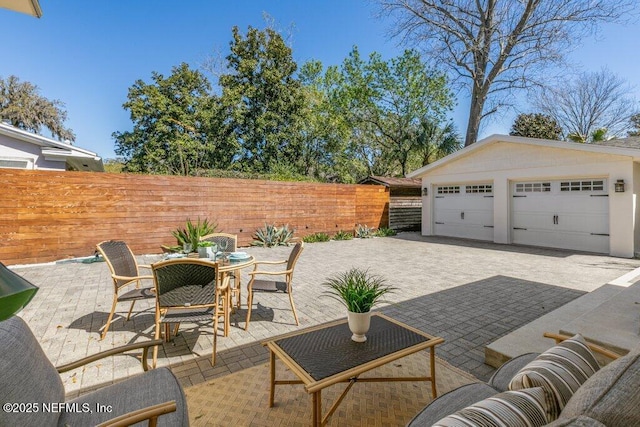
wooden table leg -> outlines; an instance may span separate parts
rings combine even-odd
[[[436,381],[436,371],[435,367],[436,363],[435,358],[435,347],[431,347],[430,350],[430,373],[431,377],[432,393],[432,397],[434,400],[437,396]]]
[[[270,392],[269,407],[273,407],[274,405],[275,383],[275,354],[274,352],[270,350]]]
[[[312,418],[313,416],[312,425],[315,427],[319,427],[322,425],[321,394],[321,389],[319,391],[312,393]]]

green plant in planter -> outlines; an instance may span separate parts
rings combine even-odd
[[[396,290],[397,289],[386,284],[386,280],[380,276],[371,274],[366,270],[362,270],[357,268],[353,268],[345,272],[340,273],[335,276],[328,279],[323,285],[329,288],[323,293],[339,301],[347,307],[348,311],[355,313],[364,313],[369,312],[374,305],[379,302],[383,296]]]
[[[197,223],[194,224],[190,219],[187,219],[186,224],[186,228],[179,228],[172,232],[173,236],[177,239],[178,244],[177,249],[178,251],[182,250],[184,244],[188,243],[192,245],[191,252],[197,252],[197,247],[205,242],[200,242],[200,237],[216,232],[217,227],[217,223],[210,223],[207,218],[202,221],[198,218]]]

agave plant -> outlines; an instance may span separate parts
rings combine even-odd
[[[349,311],[356,313],[364,313],[369,312],[374,305],[381,300],[383,296],[394,291],[394,288],[386,284],[385,279],[380,276],[370,274],[367,270],[352,268],[346,272],[338,274],[328,279],[323,285],[329,288],[324,293],[324,294],[337,300],[346,306]]]
[[[359,224],[356,226],[355,233],[355,237],[360,238],[369,238],[373,236],[374,229],[365,225]]]
[[[281,245],[286,246],[293,236],[295,230],[289,228],[287,224],[279,228],[273,224],[265,224],[266,227],[256,230],[252,244],[255,246],[272,247]]]
[[[216,232],[217,227],[217,223],[210,223],[207,218],[202,221],[198,217],[197,223],[194,224],[190,219],[187,219],[186,224],[186,228],[179,228],[172,232],[173,236],[177,239],[179,249],[180,251],[185,243],[191,244],[191,251],[196,252],[200,242],[200,237]]]

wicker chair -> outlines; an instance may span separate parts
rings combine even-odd
[[[112,240],[102,242],[97,245],[97,249],[103,256],[110,270],[114,286],[114,295],[111,310],[106,323],[102,328],[101,339],[104,339],[112,321],[115,311],[118,302],[126,302],[130,301],[131,305],[126,318],[128,322],[136,301],[144,299],[156,298],[152,287],[141,288],[141,281],[146,279],[153,280],[153,276],[149,275],[140,275],[139,268],[145,268],[150,269],[151,267],[147,265],[138,265],[133,253],[125,242]],[[136,287],[128,291],[124,292],[124,288],[129,288],[132,284]]]
[[[248,291],[247,306],[248,304],[245,331],[248,330],[250,321],[253,301],[253,294],[256,292],[269,292],[273,293],[280,292],[288,294],[296,324],[299,325],[298,319],[292,295],[292,283],[294,268],[299,257],[304,248],[304,243],[300,240],[292,250],[289,256],[288,260],[276,261],[259,261],[254,264],[254,270],[248,273],[251,277],[247,287]],[[258,270],[258,265],[277,265],[279,264],[286,264],[286,270],[282,271],[264,271]],[[257,275],[278,276],[284,276],[284,281],[256,279]]]
[[[237,251],[237,235],[222,233],[211,233],[200,238],[200,241],[208,241],[216,244],[221,249],[221,243],[226,243],[225,251],[230,252]],[[236,270],[228,275],[233,280],[233,284],[230,288],[231,292],[231,297],[235,299],[235,306],[240,309],[241,305],[241,277],[240,270]]]
[[[218,318],[224,316],[226,325],[229,312],[229,278],[222,279],[222,283],[218,284],[218,264],[205,260],[186,258],[157,262],[152,265],[156,294],[155,336],[157,340],[161,335],[161,324],[165,323],[165,341],[169,339],[170,334],[169,325],[174,323],[177,327],[182,323],[195,323],[213,321],[213,340],[212,365],[215,365],[217,340]],[[157,362],[157,346],[153,354],[153,367]]]

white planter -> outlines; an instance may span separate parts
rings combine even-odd
[[[371,312],[361,313],[357,313],[348,311],[347,316],[349,328],[353,335],[352,335],[351,339],[356,342],[365,342],[367,338],[365,335],[368,331],[370,327]]]

